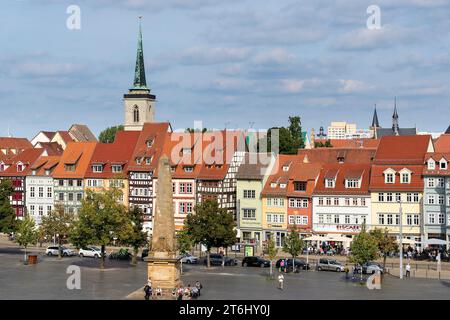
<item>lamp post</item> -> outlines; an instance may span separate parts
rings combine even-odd
[[[403,232],[401,231],[403,231],[402,210],[401,199],[398,201],[400,206],[399,210],[400,218],[400,230],[399,234],[400,238],[400,267],[399,265],[400,273],[400,279],[403,279]]]

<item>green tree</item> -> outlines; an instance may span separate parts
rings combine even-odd
[[[399,251],[398,250],[398,245],[394,236],[389,236],[387,227],[385,230],[384,230],[377,228],[374,229],[369,232],[372,237],[376,240],[378,247],[379,252],[380,254],[383,258],[383,269],[385,268],[387,255],[390,253]]]
[[[38,239],[38,232],[35,223],[33,219],[26,215],[23,219],[18,221],[16,230],[15,234],[15,238],[18,244],[24,247],[25,251],[25,261],[27,256],[27,248],[30,244],[35,245]]]
[[[128,211],[129,223],[132,225],[128,228],[129,232],[125,237],[124,241],[121,241],[133,248],[132,265],[137,265],[137,257],[139,249],[147,244],[147,239],[148,237],[147,232],[143,232],[144,217],[144,213],[140,208],[136,206],[132,206]]]
[[[126,240],[131,233],[132,233],[130,219],[127,213],[125,206],[118,201],[122,195],[122,190],[115,188],[106,190],[103,190],[99,192],[95,192],[91,190],[86,190],[86,196],[82,201],[82,205],[74,224],[74,227],[69,237],[70,241],[79,248],[83,247],[89,244],[101,246],[101,251],[100,268],[104,269],[105,255],[105,248],[117,239],[120,242]]]
[[[291,227],[291,229],[287,237],[285,238],[283,246],[283,251],[290,254],[291,255],[293,260],[301,253],[304,247],[304,242],[302,238],[301,240],[299,233],[295,224]],[[294,269],[295,263],[293,263],[293,271]]]
[[[48,215],[43,217],[40,227],[45,235],[49,237],[55,237],[59,246],[61,246],[63,239],[67,239],[73,227],[74,221],[74,214],[66,211],[62,204],[56,204],[54,210],[48,213]],[[58,256],[61,260],[61,250],[58,250]]]
[[[270,237],[267,242],[267,244],[266,253],[270,261],[270,275],[272,278],[273,272],[273,261],[276,257],[278,253],[278,248],[276,248],[276,245],[274,240],[273,237]]]
[[[9,233],[13,232],[16,226],[17,219],[14,210],[11,205],[9,200],[13,193],[14,189],[10,180],[9,179],[5,179],[0,181],[0,232],[5,233]]]
[[[289,128],[288,128],[291,134],[293,142],[293,146],[297,149],[306,147],[305,146],[302,135],[301,118],[298,116],[290,116],[289,119]]]
[[[362,265],[366,263],[376,259],[378,256],[378,251],[379,253],[377,239],[367,232],[365,223],[363,223],[361,231],[358,235],[356,235],[351,245],[351,250],[350,261],[357,264]],[[362,271],[361,273],[361,281],[362,279]]]
[[[327,139],[324,145],[324,147],[329,148],[333,147],[330,140],[328,139]]]
[[[119,126],[115,126],[109,127],[101,132],[99,136],[99,141],[102,143],[113,143],[115,140],[116,135],[118,131],[122,131],[124,130],[124,126],[122,125],[117,125]]]
[[[183,229],[184,230],[179,231],[176,236],[177,238],[177,247],[180,254],[185,254],[192,250],[194,243],[191,237],[188,233],[187,230]]]
[[[207,248],[207,266],[210,267],[210,252],[212,247],[218,247],[227,246],[236,242],[236,233],[235,229],[236,225],[234,221],[232,213],[228,213],[226,209],[219,208],[217,201],[207,200],[195,207],[195,214],[189,214],[185,220],[185,230],[194,243],[199,243],[203,245]]]
[[[188,128],[184,130],[186,131],[184,132],[189,133],[193,133],[197,132],[197,133],[201,131],[198,129]],[[208,129],[206,128],[202,128],[201,132],[204,133],[208,131]]]

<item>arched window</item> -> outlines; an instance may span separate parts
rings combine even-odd
[[[134,117],[134,122],[137,123],[139,122],[139,110],[138,106],[135,106],[134,109],[133,113]]]

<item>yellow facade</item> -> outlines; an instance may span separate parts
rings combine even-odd
[[[387,228],[390,234],[397,235],[400,233],[400,225],[396,223],[396,215],[399,215],[400,209],[400,203],[396,201],[395,196],[396,192],[389,191],[383,192],[385,196],[389,192],[393,193],[394,202],[379,202],[379,191],[371,193],[371,218],[372,224],[368,229],[381,228]],[[418,193],[418,201],[412,202],[407,200],[407,192],[400,192],[401,196],[402,217],[402,227],[403,237],[413,236],[417,237],[421,235],[421,226],[423,223],[422,200],[423,193]],[[380,224],[380,215],[384,215],[384,224]],[[388,215],[392,216],[393,224],[388,223]]]
[[[126,207],[128,208],[129,206],[129,183],[128,179],[85,179],[84,184],[85,188],[85,192],[87,190],[91,190],[95,192],[99,192],[103,190],[104,189],[108,190],[109,189],[114,185],[120,187],[118,188],[122,191],[123,197],[120,202]],[[89,185],[89,180],[96,180],[97,182],[97,186],[95,187]],[[102,182],[99,186],[98,182],[100,181]]]
[[[264,230],[287,230],[287,199],[283,197],[266,197],[262,196],[262,226]],[[277,215],[276,219],[274,219],[274,215]],[[281,222],[280,216],[283,217]],[[270,215],[269,220],[268,215]]]

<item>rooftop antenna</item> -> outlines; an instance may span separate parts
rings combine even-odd
[[[7,135],[10,139],[12,136],[10,130],[10,126],[8,123],[8,131]]]
[[[254,122],[249,122],[249,129],[253,128],[254,124],[256,123]]]

